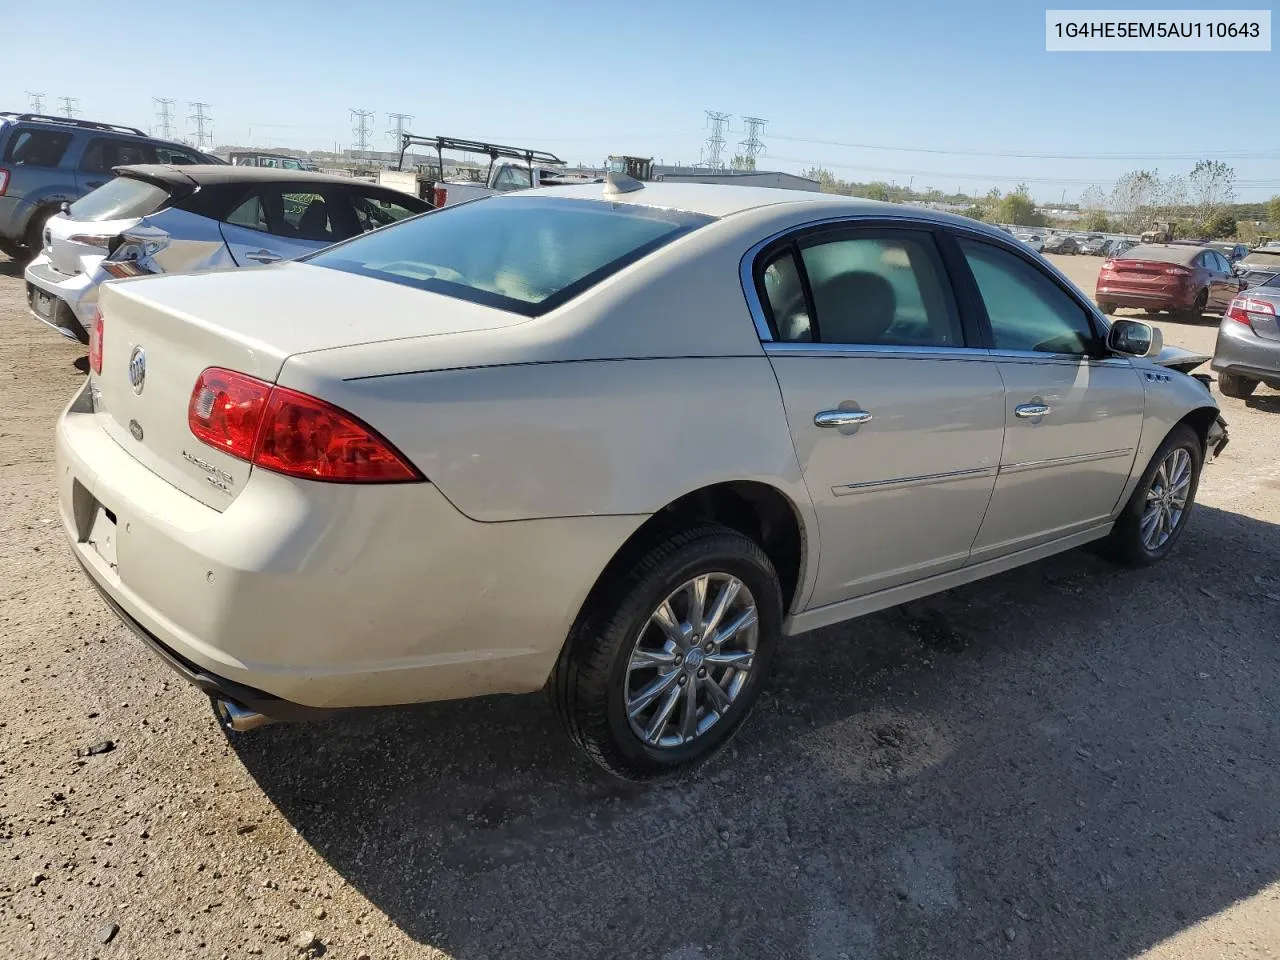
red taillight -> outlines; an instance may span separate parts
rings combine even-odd
[[[101,374],[103,357],[104,319],[100,310],[96,308],[90,332],[89,353],[89,361],[91,370],[96,374]]]
[[[246,375],[218,368],[209,368],[202,372],[195,385],[189,402],[188,417],[189,428],[197,439],[230,455],[251,462],[257,434],[271,389],[271,384]]]
[[[1231,303],[1224,316],[1229,319],[1249,326],[1255,315],[1260,319],[1277,316],[1274,305],[1267,301],[1248,297],[1236,297]]]
[[[1177,266],[1171,266],[1164,268],[1163,272],[1168,275],[1179,276],[1187,276],[1191,275],[1191,271],[1183,267]]]
[[[0,196],[5,195],[10,177],[10,173],[8,169],[0,168]]]
[[[191,431],[202,442],[268,470],[302,478],[336,482],[401,482],[422,480],[421,475],[385,439],[352,415],[324,401],[232,371],[212,367],[200,374],[189,402],[188,420]]]
[[[436,185],[433,190],[434,206],[438,208],[445,206],[447,199],[447,187]]]

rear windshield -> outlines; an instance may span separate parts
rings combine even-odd
[[[714,219],[703,215],[594,200],[527,196],[484,199],[446,208],[348,241],[305,259],[312,264],[412,286],[533,317],[549,311],[654,250]]]
[[[169,198],[169,193],[163,188],[151,183],[129,177],[120,176],[92,191],[69,206],[69,215],[77,221],[101,221],[145,216],[158,210]]]
[[[1280,250],[1263,252],[1259,251],[1252,252],[1244,259],[1248,264],[1269,267],[1280,267]]]

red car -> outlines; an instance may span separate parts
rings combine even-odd
[[[1096,286],[1095,299],[1103,313],[1111,313],[1118,307],[1132,307],[1154,312],[1166,310],[1184,319],[1197,320],[1207,311],[1223,312],[1245,284],[1224,256],[1213,248],[1178,244],[1147,244],[1134,247],[1119,258],[1105,260],[1101,266]]]

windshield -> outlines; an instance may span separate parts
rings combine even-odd
[[[142,180],[121,176],[92,191],[70,205],[68,212],[72,219],[80,221],[99,221],[143,217],[158,210],[169,198],[169,193],[164,188]]]
[[[714,219],[703,215],[600,201],[526,196],[485,199],[450,207],[356,238],[306,259],[312,264],[403,284],[531,316],[547,312],[647,254]]]

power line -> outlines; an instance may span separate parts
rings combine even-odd
[[[360,154],[368,154],[369,122],[375,115],[373,111],[351,108],[349,112],[350,117],[357,121],[357,126],[352,128],[352,133],[355,140],[354,149]]]
[[[45,94],[28,91],[29,103],[30,108],[33,113],[42,114],[44,113]]]
[[[950,148],[917,147],[841,141],[776,134],[770,134],[775,140],[859,149],[943,155],[1025,159],[1086,160],[1196,160],[1209,158],[1232,159],[1280,159],[1280,152],[1273,150],[1251,150],[1205,151],[1155,153],[1066,153],[962,150]]]
[[[153,102],[157,105],[158,111],[157,117],[159,121],[161,138],[168,140],[173,140],[172,119],[172,111],[175,101],[171,99],[153,97]]]
[[[63,103],[63,115],[69,118],[73,118],[81,112],[76,106],[79,102],[79,98],[66,96],[56,98]]]
[[[395,148],[399,149],[406,126],[413,119],[413,115],[409,115],[401,113],[387,113],[388,123],[393,125],[390,129],[386,131],[387,135],[393,137]]]
[[[746,138],[739,144],[743,149],[746,160],[746,166],[750,169],[756,169],[756,158],[764,152],[765,146],[761,139],[761,133],[767,121],[763,119],[754,117],[742,117],[743,121],[746,126]]]
[[[188,116],[188,120],[194,122],[196,126],[195,139],[195,145],[197,149],[204,149],[206,139],[212,147],[212,129],[206,129],[207,125],[211,123],[212,118],[206,112],[211,105],[203,102],[190,102],[188,106],[196,112]]]
[[[724,136],[728,121],[731,115],[727,113],[707,110],[706,115],[706,125],[710,127],[711,133],[706,139],[706,144],[704,152],[704,161],[706,166],[711,169],[723,169],[724,165],[722,155],[726,140]]]

